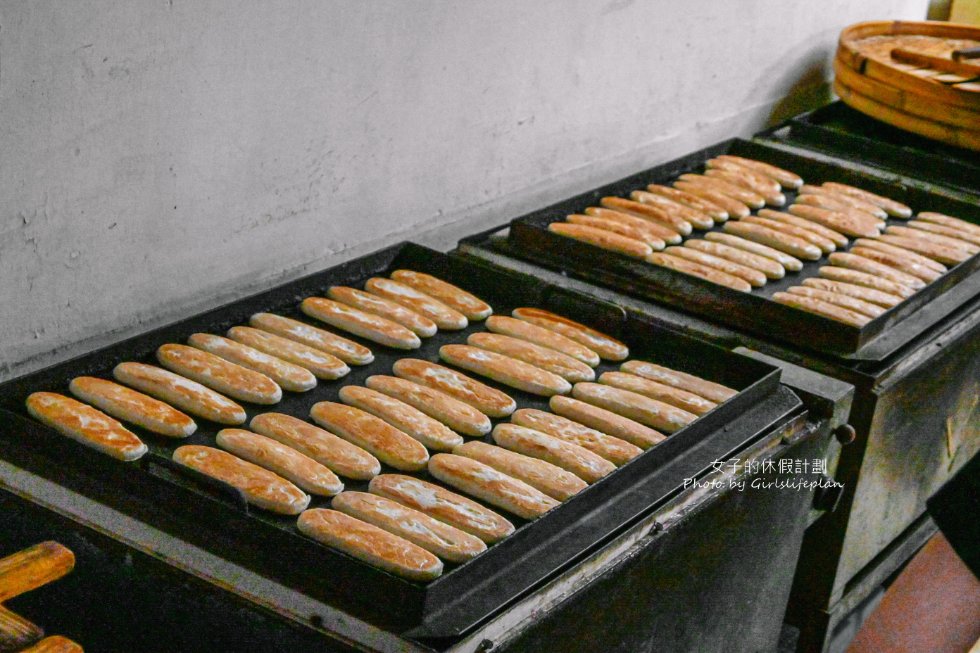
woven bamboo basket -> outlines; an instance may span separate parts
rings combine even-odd
[[[835,75],[834,90],[846,104],[881,121],[911,132],[953,145],[980,151],[980,58],[956,60],[954,52],[980,47],[980,27],[932,21],[922,22],[880,21],[861,23],[846,28],[841,34],[834,64]]]

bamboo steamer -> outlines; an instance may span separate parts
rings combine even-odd
[[[834,90],[847,105],[879,120],[908,131],[956,146],[980,150],[980,70],[979,61],[953,62],[952,51],[980,46],[980,27],[939,22],[876,21],[853,25],[842,31],[834,64],[835,75]]]

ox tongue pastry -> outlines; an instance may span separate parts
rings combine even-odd
[[[130,461],[138,459],[146,453],[148,448],[136,435],[126,429],[121,423],[92,407],[65,396],[48,392],[37,392],[30,395],[26,401],[27,410],[33,417],[62,434],[98,451],[123,461]]]

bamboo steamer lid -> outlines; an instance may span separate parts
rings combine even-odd
[[[980,150],[980,59],[954,61],[952,54],[957,50],[980,47],[980,27],[939,22],[877,21],[853,25],[842,31],[834,64],[835,75],[834,90],[846,104],[881,121],[906,130],[956,146]]]

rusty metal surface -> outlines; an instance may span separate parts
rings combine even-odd
[[[849,580],[925,511],[925,501],[980,449],[980,320],[975,315],[971,328],[962,331],[959,337],[939,347],[926,345],[935,352],[888,387],[880,388],[855,493],[851,516],[851,527],[847,530],[834,595],[840,594],[841,585]]]

